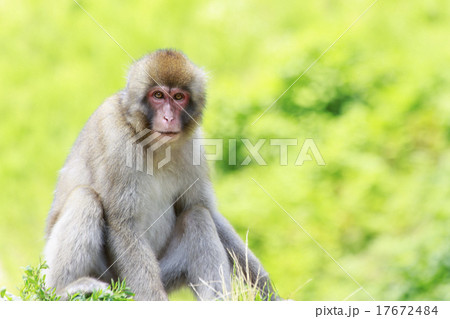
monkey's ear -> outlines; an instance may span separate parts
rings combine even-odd
[[[147,73],[147,66],[149,62],[149,58],[148,55],[140,59],[135,62],[130,66],[127,78],[127,82],[125,92],[125,104],[129,105],[141,102],[149,88],[154,84],[150,83],[153,82]]]
[[[194,65],[194,69],[195,71],[193,79],[189,86],[189,89],[191,93],[191,98],[195,101],[198,106],[203,107],[205,106],[206,100],[206,93],[205,95],[208,76],[208,75],[203,68],[200,68]]]

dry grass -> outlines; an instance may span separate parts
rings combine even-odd
[[[253,283],[250,277],[248,258],[248,233],[247,231],[245,244],[246,248],[245,255],[245,264],[241,265],[236,255],[233,251],[228,251],[233,261],[233,272],[231,282],[231,290],[227,290],[227,282],[223,272],[222,266],[219,271],[221,280],[221,290],[219,291],[212,286],[213,283],[200,279],[201,285],[205,285],[219,296],[216,300],[229,301],[261,301],[266,299],[270,299],[271,295],[265,298],[261,295],[261,289],[259,286],[261,278],[258,273],[256,280]],[[197,290],[195,285],[190,285],[195,294],[198,295]]]

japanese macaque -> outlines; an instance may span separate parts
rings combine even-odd
[[[201,137],[199,124],[205,104],[205,73],[180,52],[173,50],[159,50],[143,57],[131,66],[126,88],[106,100],[91,116],[78,137],[60,173],[52,206],[47,219],[45,257],[49,267],[46,272],[46,284],[64,296],[78,292],[89,293],[96,289],[105,289],[112,279],[125,279],[127,285],[135,294],[136,300],[168,300],[168,292],[183,285],[191,285],[199,300],[225,299],[230,291],[234,255],[252,282],[266,299],[277,299],[266,272],[254,254],[248,250],[229,222],[218,212],[206,162],[202,153],[201,165],[193,165],[193,140]],[[152,152],[152,161],[147,161],[147,171],[128,166],[129,142],[147,139],[142,152]],[[157,166],[167,155],[166,148],[170,146],[170,160],[161,167]]]

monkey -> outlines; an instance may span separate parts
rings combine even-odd
[[[268,275],[255,255],[249,250],[226,218],[219,213],[204,153],[200,165],[193,165],[193,140],[202,137],[200,122],[206,102],[206,72],[192,62],[180,51],[172,49],[161,49],[148,54],[133,63],[130,67],[125,88],[105,100],[90,117],[78,136],[59,174],[52,204],[47,218],[44,257],[48,265],[45,275],[46,285],[53,288],[64,298],[77,292],[88,294],[97,289],[106,289],[111,279],[125,279],[136,300],[168,300],[168,293],[184,285],[195,287],[194,293],[198,300],[224,299],[231,290],[231,277],[233,273],[233,256],[244,270],[245,274],[267,300],[279,300]],[[151,137],[146,152],[152,149],[153,162],[147,161],[147,169],[156,166],[152,175],[127,165],[127,142],[147,131]],[[167,154],[159,144],[170,147],[170,161],[161,168],[156,167]]]

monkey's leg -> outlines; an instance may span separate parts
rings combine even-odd
[[[55,287],[58,294],[67,295],[67,291],[72,294],[76,292],[89,293],[96,289],[104,289],[109,285],[94,278],[87,278],[99,276],[106,268],[104,253],[104,223],[102,206],[95,191],[88,186],[75,188],[68,197],[58,220],[52,230],[47,242],[44,253],[49,269],[46,270],[46,283],[48,287]]]
[[[130,220],[115,218],[110,218],[111,221],[108,220],[107,234],[107,248],[111,257],[112,267],[119,277],[126,280],[126,284],[135,295],[134,299],[139,300],[169,300],[163,286],[160,275],[160,269],[156,257],[148,243],[147,243],[135,233]]]
[[[203,300],[224,299],[231,289],[231,267],[225,250],[220,240],[214,223],[208,210],[202,207],[196,207],[188,211],[182,212],[178,218],[173,237],[163,257],[160,262],[163,282],[165,286],[169,290],[186,281],[191,285],[198,299]]]
[[[238,262],[246,277],[247,277],[246,272],[248,268],[249,275],[252,284],[257,286],[261,294],[261,297],[266,300],[279,300],[280,298],[276,294],[271,284],[268,273],[264,269],[262,265],[255,255],[249,250],[231,225],[220,213],[217,212],[212,215],[219,236],[222,243],[226,250],[233,253],[237,259]],[[230,255],[228,255],[231,263],[235,262],[234,258]]]

